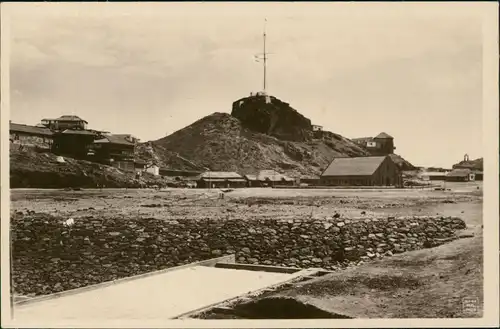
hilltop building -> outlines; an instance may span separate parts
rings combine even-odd
[[[62,130],[71,129],[86,130],[87,128],[88,122],[75,115],[64,115],[56,119],[42,119],[41,124],[52,130]]]
[[[134,161],[135,147],[138,139],[128,134],[109,134],[111,135],[106,135],[102,138],[94,141],[92,146],[94,159],[98,162],[110,165],[125,171],[134,171]]]
[[[382,132],[375,137],[368,137],[358,138],[352,139],[355,143],[363,147],[369,151],[371,155],[378,156],[393,154],[396,148],[394,145],[394,138],[386,133]]]
[[[53,132],[49,129],[45,127],[32,126],[28,125],[12,123],[10,121],[9,128],[9,138],[11,143],[19,145],[37,147],[42,149],[46,149],[50,150],[52,147],[54,136]]]
[[[402,186],[402,177],[399,169],[390,156],[367,156],[369,157],[335,158],[321,175],[320,181],[321,185],[330,186]]]
[[[87,159],[88,155],[92,152],[92,145],[94,141],[100,137],[99,132],[88,130],[82,130],[64,129],[66,130],[54,132],[54,142],[51,150],[56,154],[71,157],[77,159]]]

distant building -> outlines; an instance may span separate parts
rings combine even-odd
[[[448,172],[433,171],[431,172],[425,172],[421,174],[423,180],[436,181],[444,181]]]
[[[466,182],[473,181],[475,180],[475,176],[474,172],[470,169],[464,169],[460,168],[458,169],[454,169],[446,175],[446,179],[444,180],[451,182]]]
[[[245,178],[247,182],[247,186],[250,187],[261,187],[261,185],[259,181],[257,179],[257,175],[251,174],[246,174],[248,175],[244,175],[244,179]]]
[[[112,135],[106,135],[102,138],[94,141],[92,146],[93,150],[93,156],[96,161],[108,164],[125,171],[134,171],[135,168],[134,163],[134,156],[137,139],[130,135],[126,134],[114,134]]]
[[[88,122],[84,120],[77,116],[71,115],[64,115],[56,119],[42,119],[41,124],[52,130],[64,130],[69,129],[86,130],[87,128]]]
[[[402,186],[402,177],[399,169],[390,156],[371,156],[369,157],[357,157],[335,158],[321,175],[320,181],[321,185],[330,186]]]
[[[483,173],[482,171],[474,170],[473,171],[473,172],[475,176],[475,180],[478,181],[483,181]]]
[[[160,169],[158,165],[156,163],[152,162],[148,162],[140,160],[138,160],[134,162],[135,173],[139,174],[148,173],[153,175],[155,176],[159,176],[160,174]]]
[[[155,164],[147,165],[145,171],[155,176],[159,176],[159,166]]]
[[[52,131],[48,128],[12,123],[10,123],[9,132],[9,138],[11,143],[16,144],[28,146],[33,146],[38,147],[44,149],[51,149],[53,143],[54,135]]]
[[[395,149],[393,137],[384,132],[383,132],[374,137],[370,137],[356,138],[351,140],[361,146],[365,148],[369,151],[371,155],[375,155],[379,156],[393,154]]]
[[[314,132],[319,131],[323,131],[323,127],[319,125],[312,125],[312,128]]]
[[[205,172],[198,177],[197,184],[197,188],[237,188],[246,187],[247,183],[246,179],[237,173],[235,172],[223,172],[209,171]]]
[[[318,176],[301,176],[299,180],[299,184],[304,184],[309,186],[313,186],[321,184],[320,183],[320,177]]]
[[[287,176],[276,171],[272,170],[260,170],[257,174],[253,175],[244,175],[247,182],[248,187],[264,187],[285,186],[295,186],[295,179]]]

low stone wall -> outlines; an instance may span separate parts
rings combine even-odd
[[[467,227],[461,219],[448,217],[366,218],[351,219],[339,218],[327,218],[321,221],[305,219],[287,220],[272,219],[262,220],[240,219],[218,220],[196,220],[186,219],[181,222],[147,218],[130,219],[126,218],[78,218],[70,228],[62,224],[66,219],[35,213],[17,213],[11,217],[12,228],[15,292],[24,295],[36,295],[52,293],[211,258],[227,254],[236,254],[237,261],[243,263],[299,267],[322,267],[328,269],[336,269],[354,263],[410,250],[436,246],[455,238],[455,231]]]

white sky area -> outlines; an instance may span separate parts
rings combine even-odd
[[[177,4],[159,3],[125,8],[113,3],[100,3],[97,9],[83,11],[81,6],[52,5],[11,15],[10,32],[11,121],[36,125],[43,117],[57,117],[64,114],[78,115],[89,122],[89,128],[136,135],[143,141],[159,139],[213,112],[231,112],[232,102],[262,89],[262,65],[254,61],[254,55],[262,51],[263,20],[267,17],[268,51],[272,53],[268,67],[268,92],[287,102],[314,123],[349,138],[373,136],[384,130],[395,138],[396,152],[415,165],[450,167],[468,153],[471,159],[482,157],[482,28],[480,16],[466,10],[454,11],[456,3],[438,11],[429,6],[414,6],[336,3],[310,4],[218,3]]]

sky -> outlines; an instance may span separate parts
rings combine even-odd
[[[482,50],[483,44],[481,19],[472,12],[447,10],[412,10],[396,5],[389,7],[347,4],[247,4],[179,4],[157,3],[153,6],[130,7],[126,10],[110,3],[101,3],[97,11],[73,6],[68,11],[54,5],[12,14],[10,24],[10,119],[16,123],[37,124],[42,119],[68,114],[78,115],[89,122],[89,128],[136,135],[143,141],[159,139],[214,112],[231,112],[232,102],[262,89],[263,65],[254,61],[254,55],[262,51],[263,18],[267,18],[267,48],[271,53],[268,65],[268,93],[285,101],[316,124],[349,138],[374,136],[383,131],[394,137],[396,152],[415,165],[448,167],[462,160],[466,152],[471,159],[482,157]]]

